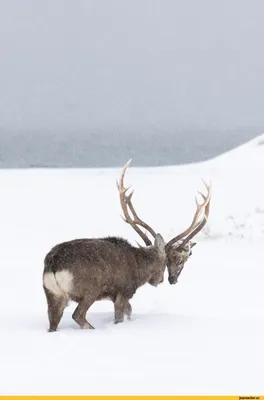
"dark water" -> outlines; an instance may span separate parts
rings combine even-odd
[[[114,132],[99,130],[93,130],[86,132],[53,133],[49,132],[20,132],[0,131],[0,168],[26,168],[93,167],[119,167],[128,159],[132,157],[134,166],[153,166],[172,165],[203,161],[209,159],[248,141],[262,133],[261,128],[245,129],[229,130],[182,130],[167,132],[157,129],[150,131],[122,131],[118,129]]]

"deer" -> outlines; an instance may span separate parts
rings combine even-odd
[[[114,323],[123,322],[125,314],[129,320],[133,311],[129,301],[140,287],[148,283],[155,287],[163,283],[166,266],[168,267],[170,284],[176,283],[183,266],[191,254],[191,248],[195,245],[189,241],[202,229],[206,222],[209,214],[209,206],[211,195],[210,186],[206,185],[208,192],[207,196],[201,193],[204,201],[201,205],[196,200],[197,210],[189,228],[166,244],[160,233],[155,233],[152,228],[139,218],[132,204],[131,200],[133,193],[127,194],[128,189],[124,185],[124,177],[131,160],[129,160],[122,169],[120,181],[117,185],[125,222],[129,223],[147,245],[135,247],[128,241],[121,237],[86,238],[69,240],[56,245],[45,255],[42,283],[48,306],[49,332],[53,332],[57,330],[65,308],[71,300],[78,304],[72,315],[73,319],[81,329],[95,329],[87,320],[86,314],[94,302],[105,299],[110,299],[114,305]],[[153,243],[148,237],[139,227],[146,229],[153,236]],[[199,221],[199,217],[204,208],[204,217]],[[184,237],[183,243],[177,243]],[[133,218],[129,215],[131,211]]]

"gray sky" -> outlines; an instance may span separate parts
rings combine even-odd
[[[264,1],[215,0],[162,0],[158,1],[136,0],[63,0],[0,0],[0,127],[18,129],[84,129],[88,127],[106,128],[111,127],[130,127],[138,129],[145,127],[161,127],[170,129],[175,127],[224,128],[255,126],[264,126],[263,102],[264,98]]]

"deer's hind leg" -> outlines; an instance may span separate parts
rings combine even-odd
[[[62,296],[58,297],[52,294],[49,290],[44,287],[45,294],[47,299],[48,309],[48,316],[50,325],[49,330],[49,332],[53,332],[56,331],[60,321],[63,315],[64,310],[67,305],[68,301],[66,297]]]
[[[83,329],[94,329],[94,328],[86,319],[86,314],[88,310],[91,306],[96,300],[97,299],[93,297],[95,296],[88,295],[83,297],[80,301],[73,314],[72,317],[77,324]]]

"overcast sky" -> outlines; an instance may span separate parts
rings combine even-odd
[[[251,0],[246,1],[234,0],[162,0],[158,1],[134,0],[63,0],[0,0],[0,127],[19,129],[81,129],[89,127],[106,128],[118,126],[143,127],[206,127],[225,128],[255,126],[264,126],[264,2]]]

